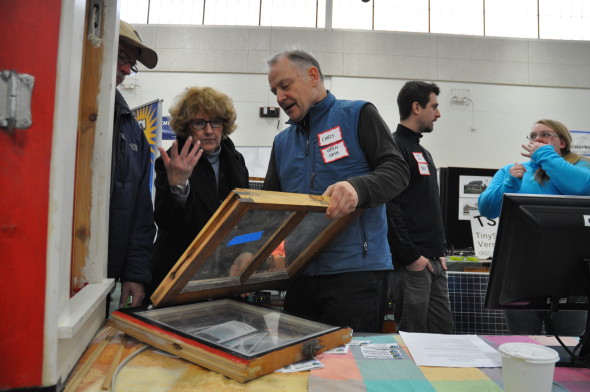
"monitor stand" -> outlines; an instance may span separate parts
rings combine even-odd
[[[590,358],[588,358],[584,361],[582,356],[579,358],[589,365],[586,366],[578,361],[574,361],[568,352],[561,346],[547,346],[557,351],[559,355],[560,359],[554,366],[561,367],[566,367],[583,368],[590,366]],[[573,351],[574,347],[568,347],[570,351]]]
[[[577,355],[576,360],[561,346],[549,346],[558,352],[560,359],[555,366],[563,367],[590,368],[590,283],[588,289],[587,314],[587,318],[584,333],[580,338],[581,346]],[[590,276],[590,259],[583,259],[582,261],[587,264]],[[572,347],[568,347],[571,352],[575,349]]]

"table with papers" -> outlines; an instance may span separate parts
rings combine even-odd
[[[502,367],[465,367],[419,366],[415,363],[401,334],[358,337],[353,339],[369,339],[374,343],[382,343],[397,342],[404,356],[402,359],[384,360],[364,358],[358,347],[354,347],[345,355],[320,355],[316,358],[324,364],[324,368],[310,371],[308,390],[316,392],[331,391],[352,391],[356,392],[387,391],[441,392],[446,391],[460,392],[475,391],[503,391],[502,374]],[[564,368],[556,368],[554,378],[553,392],[575,392],[590,391],[590,369]],[[537,336],[473,336],[495,350],[500,344],[510,342],[525,342],[553,346],[558,344],[553,337]],[[461,358],[468,361],[483,360],[480,353],[466,355],[462,353],[451,353],[442,360],[458,362]],[[447,337],[448,341],[433,349],[438,350],[445,345],[450,345],[453,337],[459,337],[461,345],[476,345],[476,340],[471,337],[465,341],[464,335],[442,335]],[[565,345],[575,345],[578,339],[564,338]],[[439,335],[430,335],[431,339]],[[491,350],[482,352],[490,354]]]
[[[417,366],[412,357],[402,335],[394,334],[354,337],[355,341],[369,342],[374,345],[362,351],[362,345],[350,345],[347,349],[335,350],[333,354],[322,354],[315,357],[324,367],[310,371],[291,373],[273,373],[243,384],[179,358],[172,357],[151,347],[127,363],[117,377],[117,391],[166,392],[177,392],[191,390],[238,391],[274,391],[296,392],[313,391],[317,392],[334,391],[344,392],[383,391],[451,391],[455,392],[472,391],[502,391],[502,373],[500,367],[473,367]],[[114,338],[107,333],[108,326],[98,333],[67,382],[66,387],[70,386],[71,382],[88,363],[102,343],[108,341],[101,355],[95,360],[87,374],[82,377],[79,385],[72,390],[80,392],[100,391],[106,375],[121,342],[122,333],[118,332]],[[528,342],[552,346],[557,345],[553,337],[504,336],[470,336],[465,341],[464,335],[445,335],[445,341],[440,341],[443,352],[445,344],[450,346],[467,345],[472,348],[480,345],[475,338],[495,349],[499,344],[507,342]],[[590,369],[556,368],[553,392],[569,391],[574,392],[590,391]],[[123,349],[121,360],[126,359],[142,347],[143,343],[129,338]],[[483,360],[476,355],[466,356],[459,352],[447,358],[440,354],[439,359],[453,358],[456,366],[460,360]],[[391,356],[385,355],[380,345],[395,343],[400,347],[390,350]],[[435,344],[430,344],[426,346],[434,350],[442,350]],[[569,338],[564,342],[569,345],[575,344],[574,338]],[[431,334],[428,339],[419,339],[424,342],[437,337]],[[464,341],[452,343],[453,338]],[[494,358],[494,350],[488,352]],[[402,354],[398,359],[397,350]]]

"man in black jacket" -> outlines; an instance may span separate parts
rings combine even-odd
[[[441,211],[436,168],[429,152],[419,144],[423,133],[433,132],[433,124],[440,116],[437,98],[440,91],[436,84],[417,81],[410,81],[405,84],[400,91],[397,99],[400,116],[400,122],[393,136],[410,170],[410,182],[408,188],[388,204],[389,239],[394,267],[394,316],[400,330],[408,332],[439,333],[449,334],[453,332],[453,321],[449,302],[445,261],[446,245]]]
[[[152,201],[150,191],[150,152],[148,142],[120,92],[117,89],[115,100],[115,119],[113,137],[108,257],[108,277],[122,282],[119,308],[126,305],[137,306],[141,304],[145,294],[144,286],[151,282],[150,260],[155,232]],[[127,23],[121,20],[118,51],[116,82],[117,86],[121,84],[127,75],[131,75],[137,72],[135,65],[138,60],[150,69],[157,65],[157,54],[151,49],[143,45],[138,33]]]

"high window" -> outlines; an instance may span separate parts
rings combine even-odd
[[[317,28],[352,29],[386,31],[398,31],[504,37],[575,40],[590,40],[590,1],[586,0],[388,0],[370,0],[366,2],[359,0],[122,0],[121,18],[131,23],[262,26]],[[326,14],[328,8],[332,10],[331,16]]]

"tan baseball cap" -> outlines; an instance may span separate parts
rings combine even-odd
[[[128,23],[120,19],[120,32],[119,39],[131,45],[140,49],[140,54],[137,60],[148,68],[152,69],[156,66],[158,59],[157,53],[143,44],[136,30]]]

